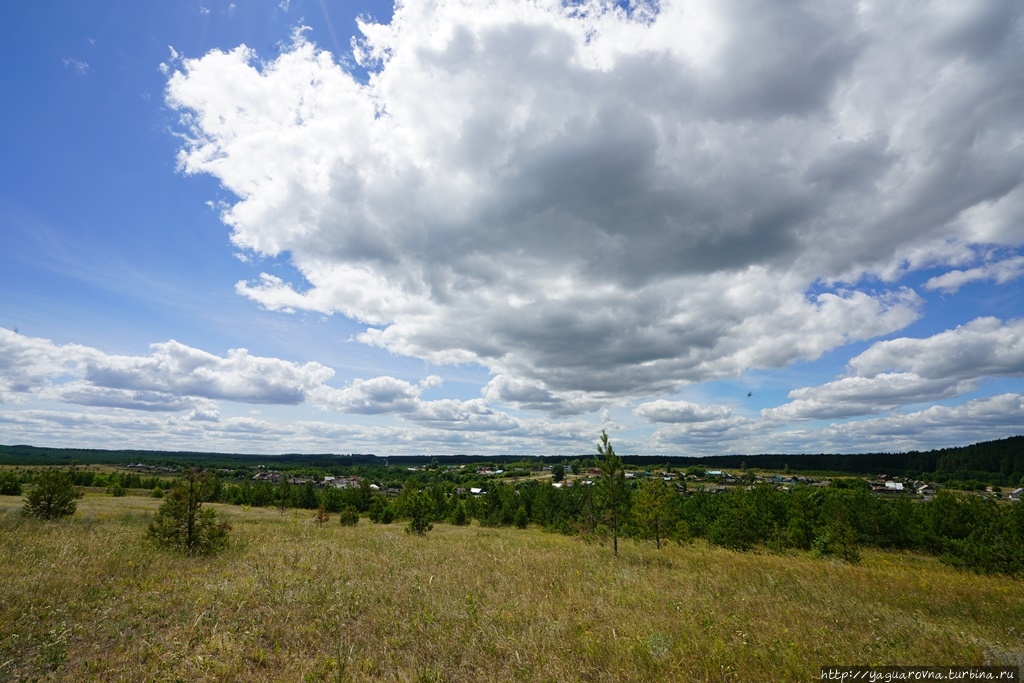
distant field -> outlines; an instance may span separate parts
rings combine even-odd
[[[57,681],[443,681],[784,681],[817,680],[820,666],[832,664],[948,665],[997,664],[1024,666],[1024,589],[1018,579],[979,576],[947,567],[930,557],[865,550],[858,566],[806,557],[732,552],[700,544],[662,548],[621,541],[618,560],[608,548],[541,531],[438,525],[424,539],[407,535],[399,524],[341,527],[336,521],[316,529],[309,513],[214,505],[233,525],[231,548],[216,558],[185,559],[152,547],[144,537],[145,526],[159,500],[87,494],[73,519],[48,525],[19,517],[20,497],[0,497],[0,681],[52,680]]]

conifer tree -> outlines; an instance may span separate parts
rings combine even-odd
[[[601,475],[598,486],[599,503],[604,513],[612,533],[614,555],[618,554],[617,542],[620,529],[628,504],[628,492],[626,485],[622,459],[616,455],[605,431],[602,431],[600,443],[598,449],[598,458],[597,465],[601,471]]]
[[[660,542],[666,535],[671,504],[675,495],[662,479],[646,479],[641,483],[634,503],[633,512],[637,525],[645,538],[654,538],[656,546],[660,550]]]
[[[202,507],[203,502],[209,499],[215,489],[213,479],[207,471],[201,473],[189,468],[166,495],[165,499],[148,528],[148,534],[161,545],[180,550],[190,555],[208,554],[221,549],[226,545],[230,524],[218,522],[215,512],[211,509]]]
[[[51,520],[73,515],[77,507],[76,499],[77,493],[73,485],[70,472],[48,469],[38,475],[34,487],[26,494],[23,514],[36,517],[45,520]]]

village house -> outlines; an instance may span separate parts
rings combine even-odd
[[[360,485],[360,480],[356,475],[345,477],[324,477],[323,485],[326,486],[339,489],[343,489],[358,488]]]

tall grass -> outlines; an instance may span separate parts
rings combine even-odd
[[[979,576],[946,567],[929,557],[865,551],[860,566],[796,556],[736,553],[699,544],[663,548],[621,541],[618,560],[607,547],[540,531],[438,525],[424,538],[402,532],[400,525],[329,525],[316,529],[311,513],[215,506],[234,526],[229,550],[213,558],[183,558],[155,548],[143,532],[159,500],[88,495],[67,522],[41,523],[19,517],[20,498],[0,497],[0,681],[337,681],[533,681],[778,681],[817,680],[819,666],[831,664],[1024,664],[1024,591],[1019,580]]]

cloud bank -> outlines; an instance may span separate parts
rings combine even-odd
[[[592,400],[671,392],[684,385],[819,357],[836,346],[892,334],[920,316],[920,297],[899,281],[915,269],[971,265],[995,247],[1016,249],[1024,238],[1024,149],[1021,10],[1005,2],[981,2],[956,12],[945,5],[829,2],[799,7],[738,1],[638,4],[629,11],[599,1],[568,5],[541,0],[506,3],[448,0],[398,5],[389,25],[362,20],[351,58],[371,73],[365,83],[300,33],[280,55],[266,62],[246,47],[184,60],[168,82],[167,103],[180,112],[187,140],[178,161],[186,173],[213,175],[237,198],[222,215],[238,248],[259,257],[285,256],[296,271],[290,279],[266,273],[236,289],[270,310],[339,313],[367,325],[360,341],[436,363],[480,363],[502,379],[492,390],[524,407],[572,412]],[[931,286],[953,289],[952,273]],[[1015,260],[998,272],[1018,273]],[[989,277],[990,269],[959,278]]]

